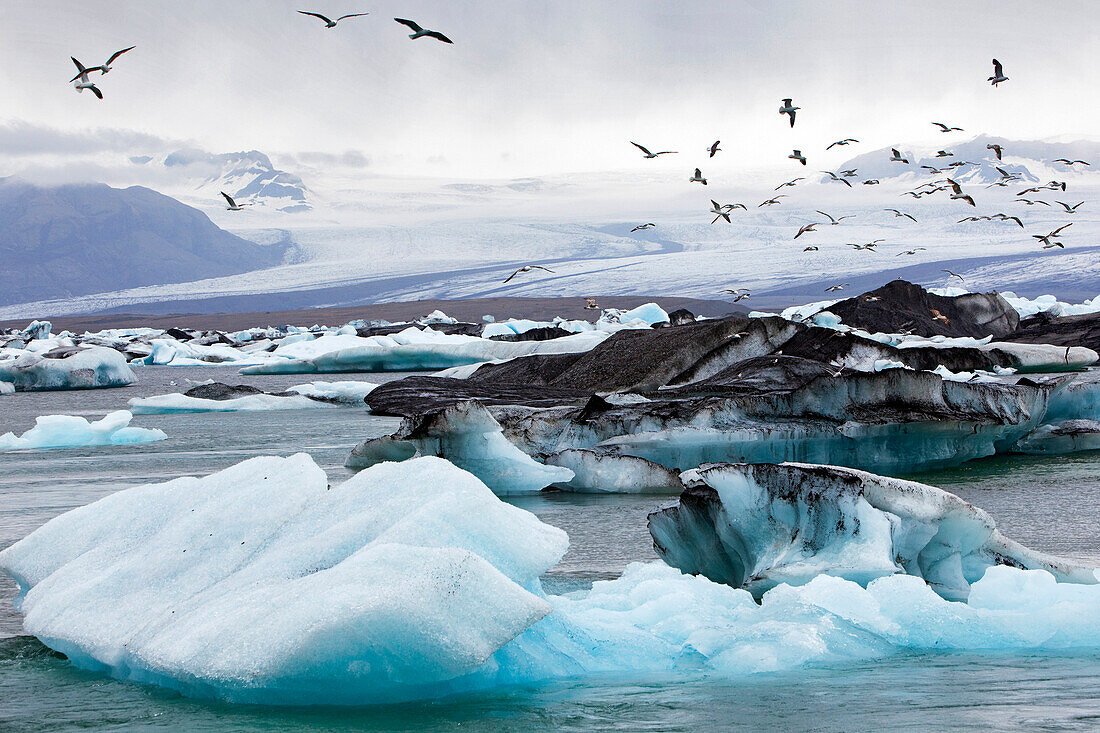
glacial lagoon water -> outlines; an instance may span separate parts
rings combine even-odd
[[[739,680],[689,679],[602,679],[562,680],[532,688],[507,688],[430,702],[371,708],[266,708],[193,701],[159,689],[123,683],[75,669],[32,638],[21,635],[20,619],[11,606],[14,584],[0,579],[0,730],[135,730],[513,730],[821,730],[890,729],[1092,730],[1100,726],[1100,654],[911,654],[873,661],[763,675]],[[355,408],[282,412],[137,416],[132,425],[164,429],[169,440],[146,445],[0,454],[0,549],[13,543],[55,515],[127,486],[216,471],[255,455],[309,452],[337,483],[351,474],[342,464],[350,448],[362,438],[390,432],[398,422]],[[1059,458],[995,457],[941,472],[908,476],[956,493],[990,512],[1007,535],[1034,548],[1100,564],[1100,452]],[[672,497],[546,494],[510,500],[570,534],[570,552],[543,580],[550,593],[583,588],[595,580],[615,577],[630,561],[655,559],[645,524],[646,514]],[[18,394],[0,398],[0,431],[25,432],[40,414],[71,414],[94,418],[125,407],[128,398],[183,390],[207,378],[274,389],[309,380],[296,375],[239,377],[232,368],[146,368],[138,371],[139,383],[126,389]],[[405,375],[339,375],[378,383]]]

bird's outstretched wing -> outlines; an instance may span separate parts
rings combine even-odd
[[[1058,228],[1051,232],[1049,236],[1053,237],[1058,235],[1062,231],[1072,225],[1072,223],[1069,223]]]
[[[507,283],[508,282],[519,274],[522,270],[522,268],[521,268],[519,269],[518,269],[509,276],[503,283]]]
[[[415,22],[411,20],[398,18],[394,18],[395,21],[401,24],[406,26],[415,33],[420,33],[425,30]]]
[[[236,207],[236,204],[234,200],[231,196],[224,192],[220,192],[220,195],[222,195],[231,207]]]
[[[341,16],[336,19],[336,22],[349,18],[355,17],[359,17],[364,16],[370,14],[367,12],[360,13],[356,13],[348,14]]]
[[[132,46],[127,48],[117,51],[109,57],[106,63],[106,66],[110,66],[118,57],[136,47],[137,46]]]
[[[548,272],[553,273],[554,271],[546,267],[537,265],[530,265],[531,269],[539,269]]]
[[[994,68],[994,75],[998,77],[1002,76],[1003,74],[1002,64],[996,59],[993,59],[992,61]]]
[[[70,57],[73,62],[79,70],[77,75],[73,77],[70,81],[70,83],[74,82],[82,77],[86,75],[87,71],[83,64],[73,57]]]
[[[102,100],[103,96],[102,92],[94,84],[88,87],[98,99]]]
[[[312,16],[322,20],[327,24],[334,23],[331,19],[321,14],[313,12],[307,11],[297,11],[300,13],[308,16]]]
[[[453,41],[443,34],[437,31],[430,31],[424,35],[426,35],[426,37],[430,37],[449,44],[453,44]]]
[[[633,145],[642,151],[647,155],[653,155],[647,148],[635,142],[631,141],[632,146]]]

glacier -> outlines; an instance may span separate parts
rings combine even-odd
[[[310,457],[301,454],[285,458],[258,457],[203,478],[186,478],[124,490],[61,515],[0,553],[0,568],[16,580],[24,628],[79,667],[131,681],[159,685],[192,697],[274,705],[367,704],[432,698],[463,691],[539,683],[556,678],[677,679],[722,678],[879,658],[915,650],[999,653],[1006,650],[1095,654],[1100,647],[1100,586],[1082,570],[1079,583],[1061,582],[1048,570],[993,565],[971,584],[966,602],[942,598],[920,577],[898,572],[861,583],[821,574],[800,585],[780,583],[755,600],[750,591],[688,574],[659,562],[630,564],[619,577],[567,595],[546,594],[539,580],[568,550],[566,534],[503,502],[475,477],[436,457],[375,466],[334,487]],[[925,493],[897,499],[911,514],[935,518],[940,504]]]
[[[110,413],[100,420],[91,422],[81,416],[56,415],[40,416],[36,418],[36,425],[19,436],[9,432],[0,436],[0,451],[31,449],[53,449],[98,446],[123,445],[156,442],[167,439],[167,435],[161,430],[128,426],[134,416],[128,411],[123,410]]]

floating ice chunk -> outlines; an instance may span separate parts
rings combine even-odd
[[[650,325],[669,322],[669,317],[667,313],[655,303],[647,303],[637,307],[618,314],[618,322],[626,324],[636,320],[640,320]]]
[[[1100,421],[1084,419],[1077,419],[1042,425],[1034,431],[1020,439],[1014,446],[1013,451],[1032,454],[1059,455],[1091,450],[1100,450]]]
[[[67,351],[64,358],[55,358],[24,352],[12,359],[0,360],[0,380],[12,383],[18,391],[67,390],[125,386],[134,383],[135,377],[122,354],[113,349],[93,346],[85,348],[80,347]]]
[[[501,426],[481,404],[475,401],[467,401],[452,406],[441,411],[406,420],[396,434],[362,442],[354,448],[344,464],[351,468],[362,468],[388,461],[399,461],[423,455],[442,456],[476,476],[498,495],[505,495],[537,492],[553,484],[566,483],[573,479],[574,473],[569,468],[541,464],[519,449],[503,435]]]
[[[1000,293],[1019,314],[1021,319],[1030,317],[1042,313],[1058,317],[1064,316],[1081,315],[1100,312],[1100,295],[1079,304],[1072,304],[1059,301],[1054,295],[1044,295],[1031,299],[1023,298],[1010,291]]]
[[[24,628],[67,656],[74,664],[125,679],[160,684],[193,695],[265,703],[371,702],[447,691],[447,682],[479,669],[503,645],[551,611],[551,604],[537,594],[538,576],[562,558],[568,543],[565,533],[498,499],[473,476],[433,457],[371,468],[335,488],[307,454],[288,458],[256,458],[202,479],[188,478],[122,491],[56,518],[0,554],[0,567],[17,580]]]
[[[44,339],[49,338],[52,329],[52,325],[50,321],[44,321],[34,320],[21,332],[21,336],[26,340]]]
[[[129,405],[133,414],[174,414],[224,412],[248,412],[309,409],[333,407],[329,403],[312,399],[303,395],[281,396],[266,394],[254,394],[222,400],[209,399],[192,397],[184,394],[175,393],[141,398],[130,398]]]
[[[603,493],[646,493],[669,494],[679,493],[683,488],[678,472],[641,458],[599,452],[588,450],[570,449],[545,457],[545,464],[567,468],[575,474],[571,480],[557,483],[558,488],[580,492]]]
[[[780,312],[780,317],[788,320],[801,322],[809,319],[816,314],[823,311],[841,301],[837,299],[814,302],[798,306],[789,307]],[[760,315],[770,316],[775,314],[766,313]]]
[[[839,316],[828,311],[822,311],[812,315],[811,320],[814,325],[824,328],[839,329],[841,325],[841,320]]]
[[[650,515],[650,529],[658,554],[671,565],[735,587],[745,587],[757,595],[781,583],[801,585],[824,573],[865,584],[876,578],[903,572],[923,578],[939,596],[956,600],[967,598],[970,588],[992,565],[1005,564],[1047,571],[1063,582],[1096,583],[1093,569],[1028,549],[1002,536],[989,515],[954,495],[933,487],[839,467],[802,464],[716,464],[685,472],[681,478],[688,487],[678,503]]]
[[[0,395],[11,394],[15,392],[15,385],[9,382],[0,381]]]
[[[297,385],[287,388],[287,392],[294,392],[313,399],[327,402],[356,405],[363,405],[366,396],[378,386],[378,384],[364,381],[339,381],[335,382],[315,381],[307,384]]]
[[[116,411],[93,423],[80,416],[54,415],[37,417],[35,427],[18,436],[11,432],[0,436],[0,451],[28,449],[53,449],[96,446],[123,445],[164,441],[168,436],[159,429],[128,427],[133,415],[127,411]]]

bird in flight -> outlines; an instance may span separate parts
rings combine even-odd
[[[953,200],[964,200],[972,206],[976,206],[974,200],[968,195],[963,193],[961,186],[955,181],[949,178],[947,180],[953,192],[950,197]]]
[[[841,183],[851,188],[851,183],[844,178],[839,176],[835,173],[830,171],[822,171],[820,172],[828,175],[832,181],[836,181]]]
[[[758,205],[758,208],[768,205],[777,205],[781,203],[778,199],[786,196],[782,194],[776,196],[765,201]]]
[[[798,177],[790,181],[782,183],[773,190],[777,191],[785,187],[794,187],[798,181],[805,180],[805,177]]]
[[[867,179],[862,182],[862,185],[879,185],[880,181],[877,179]]]
[[[1002,160],[1003,147],[998,144],[987,144],[987,149],[994,151],[994,152],[998,161]]]
[[[709,153],[709,157],[712,158],[716,155],[715,154],[721,150],[719,147],[720,140],[717,140],[707,149]]]
[[[747,289],[740,289],[726,289],[722,290],[723,293],[727,293],[733,296],[733,302],[739,302],[739,301],[750,297],[750,291]]]
[[[701,172],[700,168],[696,168],[693,175],[689,180],[689,182],[696,182],[700,183],[705,186],[707,185],[707,181]]]
[[[852,138],[844,138],[846,139],[839,140],[832,143],[825,148],[828,150],[835,146],[845,146],[852,143],[858,143],[859,140]]]
[[[965,282],[965,279],[960,275],[952,271],[945,269],[941,270],[949,275],[948,279],[955,277],[959,279],[960,281]]]
[[[645,147],[635,142],[631,141],[632,144],[643,152],[646,159],[652,159],[665,154],[677,154],[677,151],[668,151],[652,152]]]
[[[905,158],[903,157],[899,151],[895,148],[891,148],[891,156],[890,160],[894,162],[900,162],[908,164],[910,162]]]
[[[817,246],[809,246],[805,248],[804,248],[803,252],[819,251],[819,247]]]
[[[785,114],[789,115],[790,121],[790,127],[794,127],[796,115],[796,111],[800,109],[800,107],[792,106],[792,98],[786,98],[782,100],[783,104],[779,110],[779,114]]]
[[[394,18],[394,20],[400,24],[404,25],[414,32],[408,37],[413,40],[424,37],[430,37],[445,43],[452,44],[454,42],[438,31],[424,29],[414,21],[406,19]]]
[[[883,210],[894,213],[895,217],[898,218],[904,217],[909,219],[915,222],[917,221],[913,216],[907,213],[892,208],[888,208]]]
[[[935,157],[953,157],[954,153],[944,150],[940,150],[936,153]]]
[[[226,210],[233,211],[243,211],[243,206],[250,205],[251,204],[238,204],[231,196],[224,192],[220,192],[220,194],[226,201],[228,205]]]
[[[111,65],[118,57],[137,46],[132,46],[116,52],[110,56],[108,60],[103,64],[98,66],[86,67],[74,57],[70,57],[78,69],[78,74],[71,79],[70,82],[75,82],[82,77],[92,72],[98,71],[102,74],[106,74],[113,68]]]
[[[855,250],[860,250],[865,251],[876,252],[876,248],[878,243],[885,240],[875,240],[875,241],[863,244],[853,243],[846,243],[846,246],[850,246]]]
[[[840,175],[846,177],[857,177],[857,169],[848,169],[846,170],[840,171]]]
[[[601,308],[596,302],[595,298],[588,297],[584,299],[586,303],[583,310],[597,310]]]
[[[641,225],[635,226],[632,230],[631,228],[631,233],[641,230],[647,230],[656,226],[654,223],[646,223]]]
[[[718,204],[715,200],[711,200],[712,208],[710,212],[716,215],[712,223],[713,224],[717,222],[720,219],[724,218],[727,223],[731,223],[729,212],[733,209],[731,206]]]
[[[946,316],[942,314],[939,310],[935,309],[929,309],[932,319],[938,321],[943,322],[946,326],[950,327],[951,323],[950,319]]]
[[[536,265],[526,265],[514,271],[506,280],[502,281],[506,283],[520,274],[530,272],[535,269],[539,269],[548,272],[553,273],[554,271],[542,266]]]
[[[1019,217],[1013,216],[1009,216],[1003,213],[998,213],[991,216],[991,220],[996,220],[1005,222],[1009,221],[1013,221],[1017,223],[1019,227],[1023,228],[1023,224]]]
[[[1043,249],[1055,247],[1064,248],[1064,245],[1060,242],[1052,241],[1059,237],[1060,232],[1072,225],[1072,223],[1061,226],[1045,235],[1033,235],[1031,236],[1043,244]]]
[[[963,128],[949,126],[941,122],[932,122],[931,124],[940,128],[940,131],[945,133],[953,131],[964,131]]]
[[[816,231],[813,229],[821,223],[815,222],[804,225],[801,227],[794,237],[796,239],[805,233],[810,232]]]
[[[1002,65],[995,57],[992,61],[994,70],[992,76],[987,79],[995,88],[1000,83],[1010,79],[1004,75]]]
[[[78,92],[82,92],[85,89],[92,91],[95,96],[102,101],[103,97],[103,94],[94,83],[90,81],[88,75],[85,73],[74,78],[74,87]]]
[[[325,28],[331,29],[336,27],[339,21],[349,18],[364,16],[370,14],[366,12],[347,14],[339,17],[333,20],[321,14],[308,11],[297,11],[301,14],[314,17],[322,20],[325,24]]]
[[[844,282],[843,284],[839,284],[831,286],[825,289],[825,292],[837,292],[842,290],[850,284]]]
[[[855,218],[855,215],[846,215],[836,218],[825,212],[820,210],[814,210],[818,213],[824,216],[829,219],[829,224],[834,225],[838,225],[842,221],[849,218]]]
[[[1059,162],[1064,164],[1070,166],[1077,164],[1088,166],[1091,164],[1083,160],[1070,160],[1065,158],[1055,159],[1055,162]]]
[[[1079,202],[1072,206],[1064,202],[1058,201],[1054,202],[1058,204],[1064,208],[1066,212],[1071,214],[1075,212],[1078,207],[1084,203],[1084,201]]]
[[[915,255],[919,251],[923,251],[927,249],[923,247],[917,247],[912,249],[900,252],[895,256],[911,255]]]
[[[804,167],[807,163],[807,159],[798,149],[794,149],[791,155],[788,156],[788,158],[796,160],[800,162]]]
[[[1015,202],[1022,202],[1029,206],[1039,204],[1049,206],[1051,205],[1047,202],[1042,200],[1032,200],[1024,198],[1018,198]]]

